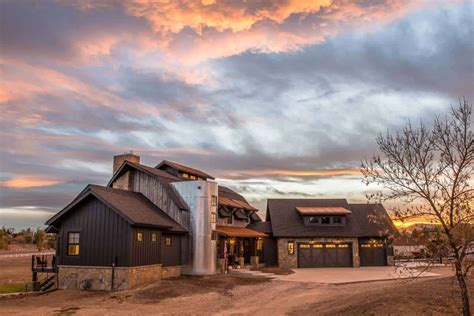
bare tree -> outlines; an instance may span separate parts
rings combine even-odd
[[[415,128],[409,121],[402,131],[377,136],[377,144],[382,155],[375,155],[361,164],[366,185],[373,183],[383,186],[384,190],[368,198],[378,197],[382,200],[394,200],[403,202],[408,206],[395,209],[394,215],[399,219],[421,218],[440,225],[443,237],[439,247],[447,249],[454,258],[455,276],[461,290],[463,315],[470,315],[469,296],[466,280],[471,265],[466,260],[472,249],[470,245],[474,240],[473,226],[474,220],[473,204],[474,196],[471,179],[474,172],[474,138],[471,126],[472,114],[472,106],[464,99],[457,108],[452,107],[450,115],[444,118],[436,117],[431,128],[427,128],[422,122]]]

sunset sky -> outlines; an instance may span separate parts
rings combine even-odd
[[[0,93],[1,115],[0,225],[19,227],[38,226],[73,199],[89,183],[105,185],[111,176],[113,155],[131,150],[140,155],[144,164],[153,165],[167,159],[198,168],[217,177],[219,182],[239,191],[263,211],[266,197],[345,197],[354,202],[364,202],[367,191],[377,189],[363,186],[358,170],[362,159],[376,151],[375,137],[378,132],[399,129],[408,119],[429,121],[437,114],[445,114],[461,97],[474,100],[474,1],[401,0],[231,1],[149,1],[145,0],[125,1],[10,1],[0,3]]]

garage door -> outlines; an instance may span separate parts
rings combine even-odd
[[[298,243],[298,267],[301,268],[328,267],[352,267],[352,248],[350,243],[335,244],[333,243]]]
[[[359,252],[360,258],[360,262],[361,266],[386,266],[386,251],[384,243],[376,242],[378,243],[372,243],[366,242],[368,243],[360,243],[360,248]]]

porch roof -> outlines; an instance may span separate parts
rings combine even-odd
[[[247,237],[260,238],[269,237],[266,234],[256,231],[243,227],[223,226],[219,226],[219,224],[216,228],[216,231],[221,234],[231,237]]]

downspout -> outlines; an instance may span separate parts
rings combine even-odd
[[[115,290],[114,289],[115,270],[116,264],[117,266],[118,258],[117,256],[116,256],[113,263],[112,262],[112,267],[111,284],[111,291]]]

